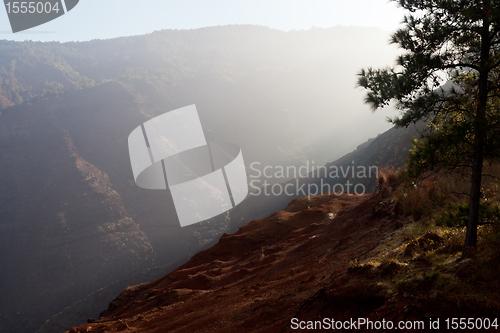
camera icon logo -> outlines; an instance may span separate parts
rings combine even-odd
[[[128,138],[128,142],[131,165],[135,183],[141,188],[148,189],[170,190],[179,220],[182,227],[203,221],[223,213],[235,207],[245,199],[248,194],[248,182],[242,153],[240,147],[235,144],[229,143],[207,142],[195,104],[168,112],[149,120],[132,131]]]

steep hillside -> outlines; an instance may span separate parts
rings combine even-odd
[[[125,331],[130,332],[294,332],[300,327],[316,332],[337,328],[335,322],[356,322],[355,327],[341,327],[338,331],[374,331],[374,327],[391,325],[397,331],[450,331],[453,323],[451,318],[473,318],[474,323],[487,324],[487,330],[467,329],[468,332],[482,331],[497,332],[500,312],[498,275],[499,241],[498,224],[480,230],[481,243],[472,258],[460,261],[460,242],[464,230],[444,228],[434,224],[440,212],[439,201],[452,199],[441,197],[445,182],[439,183],[427,180],[417,184],[419,189],[407,189],[407,184],[400,184],[399,190],[414,191],[401,199],[395,197],[383,199],[380,193],[358,196],[339,193],[294,199],[286,209],[253,221],[232,234],[225,234],[216,245],[198,253],[185,264],[161,278],[124,289],[98,319],[89,319],[88,323],[71,329],[68,333]],[[410,204],[430,207],[430,215],[413,215],[405,208]],[[372,321],[371,329],[365,321]],[[435,206],[426,205],[432,201]]]
[[[460,175],[445,171],[429,174],[419,180],[410,178],[404,169],[398,173],[385,168],[378,177],[379,192],[362,196],[334,193],[295,199],[283,210],[253,221],[231,234],[225,234],[216,245],[197,254],[173,272],[151,282],[129,287],[122,291],[97,320],[93,320],[68,332],[102,332],[126,330],[133,332],[194,332],[203,331],[226,332],[242,331],[263,332],[294,332],[298,325],[313,327],[312,331],[320,331],[317,321],[331,325],[330,319],[350,322],[362,317],[372,322],[421,326],[399,331],[431,331],[448,332],[454,324],[451,318],[472,318],[472,322],[488,326],[486,330],[470,329],[466,331],[497,331],[500,312],[499,264],[500,224],[498,181],[500,173],[499,164],[490,164],[484,171],[491,176],[484,183],[479,244],[469,259],[461,260],[464,234],[465,199],[467,195],[467,184]],[[381,136],[384,140],[396,137],[392,131]],[[365,326],[360,331],[373,331]]]
[[[249,196],[246,201],[228,214],[189,228],[179,228],[175,211],[166,193],[142,190],[134,186],[129,167],[127,137],[131,130],[149,118],[190,102],[196,102],[209,139],[235,142],[243,148],[247,165],[259,160],[266,165],[295,165],[305,158],[307,148],[300,145],[300,133],[289,119],[288,115],[269,100],[262,99],[239,107],[237,102],[247,98],[246,93],[227,77],[215,75],[185,82],[183,88],[152,80],[135,79],[108,83],[88,89],[72,92],[27,107],[19,106],[0,116],[0,126],[3,139],[0,145],[0,156],[3,172],[0,176],[0,217],[2,228],[4,270],[2,274],[5,299],[0,304],[5,311],[4,332],[16,332],[21,327],[33,330],[56,313],[102,288],[113,285],[93,296],[97,303],[88,299],[87,310],[80,310],[75,323],[93,315],[107,303],[106,298],[127,285],[128,281],[139,282],[154,278],[154,274],[140,275],[141,271],[160,265],[170,265],[156,271],[158,277],[203,247],[217,240],[223,232],[236,229],[253,219],[264,216],[283,208],[301,192],[294,192],[295,196]],[[359,147],[357,151],[332,164],[348,165],[354,160],[376,163],[362,158],[371,155],[384,158],[383,152],[387,145],[409,147],[410,137],[417,133],[401,129],[394,129]],[[95,244],[107,241],[99,237],[99,230],[114,232],[116,244],[106,249]],[[13,321],[14,313],[31,314],[32,321]],[[92,198],[94,182],[109,189]],[[275,135],[273,129],[277,126],[288,128],[287,135]],[[39,275],[32,281],[24,271],[37,271]],[[63,316],[56,327],[64,327],[70,320]],[[137,254],[133,261],[126,260],[127,250]],[[212,98],[223,90],[230,98]],[[103,269],[87,270],[88,265],[103,265]],[[42,308],[37,306],[42,299],[52,305]],[[75,282],[73,275],[80,271],[81,284]],[[131,244],[136,244],[146,251],[143,255]],[[300,183],[313,182],[314,178],[304,178]],[[24,306],[29,298],[33,306]],[[54,291],[53,296],[40,290]],[[57,274],[68,269],[73,273]],[[260,122],[265,113],[267,122]],[[106,264],[107,260],[113,260],[113,265]],[[223,126],[216,119],[224,119]],[[116,259],[102,259],[103,255]],[[85,256],[76,255],[80,250]],[[64,260],[56,259],[63,254]],[[33,253],[40,259],[33,259]]]
[[[220,332],[251,331],[280,331],[308,298],[331,280],[332,276],[345,274],[350,262],[355,259],[361,260],[365,254],[375,247],[384,236],[394,231],[398,224],[396,220],[386,223],[384,215],[374,216],[372,207],[381,200],[378,196],[369,195],[362,197],[338,196],[332,195],[296,199],[284,211],[280,211],[266,218],[256,220],[243,227],[237,233],[224,235],[216,245],[195,255],[192,259],[171,273],[154,281],[125,289],[95,323],[84,325],[69,332],[86,332],[89,326],[94,332],[107,332],[126,328],[133,332],[191,332],[207,330]]]
[[[412,145],[412,140],[420,138],[422,131],[426,128],[422,122],[405,128],[399,128],[395,127],[360,145],[352,152],[335,161],[325,165],[327,170],[331,170],[333,167],[344,168],[345,171],[350,166],[358,171],[358,167],[363,167],[367,169],[374,166],[378,167],[380,172],[380,167],[393,167],[396,169],[405,165],[408,158],[408,153]],[[349,181],[354,184],[363,184],[367,192],[375,192],[377,177],[362,177],[355,172],[354,178],[351,171],[344,178],[342,174],[336,179],[328,179],[328,177],[312,177],[317,185],[322,178],[325,183],[335,184],[336,182],[345,183]]]
[[[264,181],[269,180],[256,178],[254,173],[250,172],[250,178],[259,189],[254,191],[254,195],[249,196],[243,205],[236,207],[231,215],[229,230],[233,232],[256,217],[264,217],[286,207],[292,199],[309,194],[328,193],[337,184],[342,185],[335,190],[343,189],[347,191],[347,182],[351,183],[349,191],[353,192],[357,184],[364,186],[356,188],[359,192],[364,189],[365,193],[371,193],[377,191],[377,177],[384,167],[393,167],[397,169],[405,164],[408,158],[408,152],[412,145],[413,139],[419,138],[424,127],[423,123],[405,128],[398,128],[394,127],[374,138],[369,139],[360,145],[353,151],[338,159],[323,166],[311,166],[305,169],[310,173],[302,172],[300,177],[276,185],[277,190],[273,192],[273,186],[263,187]],[[366,176],[358,177],[359,167],[368,169],[374,167],[371,173],[367,172]],[[331,177],[334,170],[339,170]],[[355,172],[353,177],[352,171],[354,167]]]

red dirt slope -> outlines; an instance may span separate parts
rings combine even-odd
[[[386,236],[403,225],[392,213],[393,205],[387,201],[382,201],[379,195],[352,196],[344,194],[297,198],[287,208],[268,217],[253,221],[233,234],[225,234],[216,245],[198,253],[188,262],[169,274],[151,282],[127,288],[119,295],[101,315],[100,320],[73,328],[69,332],[241,332],[271,332],[290,331],[290,319],[301,314],[313,318],[321,314],[317,305],[311,306],[318,297],[317,292],[334,281],[343,281],[353,260],[360,260]],[[344,294],[340,308],[344,306],[343,317],[367,315],[384,304],[384,295],[379,295],[370,284],[353,286],[345,283]]]

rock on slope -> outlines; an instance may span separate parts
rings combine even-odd
[[[290,319],[305,311],[303,306],[310,303],[315,293],[334,281],[338,281],[347,274],[351,261],[360,260],[386,236],[403,225],[392,213],[393,204],[382,202],[378,194],[359,196],[329,194],[309,198],[303,197],[293,200],[287,208],[262,219],[254,220],[233,234],[225,234],[216,245],[198,253],[185,264],[169,274],[151,282],[127,288],[115,299],[96,321],[72,329],[68,332],[193,332],[202,331],[235,332],[239,331],[276,332],[290,330]],[[384,303],[385,296],[368,284],[340,289],[338,298],[352,316],[367,315]],[[308,308],[307,315],[320,314],[314,306]]]

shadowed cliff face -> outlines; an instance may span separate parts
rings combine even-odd
[[[151,265],[155,255],[147,238],[125,209],[121,196],[114,188],[107,174],[81,156],[70,133],[52,111],[50,103],[45,103],[3,116],[0,125],[0,162],[2,166],[0,200],[0,223],[2,282],[0,286],[3,297],[0,305],[3,318],[1,332],[26,331],[37,327],[41,318],[46,317],[86,295],[95,289]],[[12,318],[24,318],[13,323]]]
[[[132,130],[152,117],[185,105],[196,103],[207,133],[207,140],[222,140],[236,143],[243,147],[247,163],[257,159],[267,164],[292,163],[302,147],[290,139],[301,135],[287,119],[287,115],[267,100],[249,102],[233,81],[220,76],[204,78],[201,82],[187,81],[183,88],[173,88],[158,81],[138,80],[111,82],[93,88],[71,92],[25,107],[17,107],[0,115],[0,229],[0,263],[2,268],[0,290],[4,296],[0,304],[3,320],[0,326],[2,332],[35,331],[46,319],[96,290],[155,266],[169,264],[190,255],[225,232],[230,217],[226,214],[187,228],[180,228],[168,191],[154,191],[139,189],[134,183],[128,154],[127,137]],[[289,137],[275,136],[271,129],[278,125],[289,129]],[[251,110],[269,113],[268,122],[259,122]],[[295,158],[282,157],[283,150]],[[215,93],[222,91],[221,98],[213,98]]]

